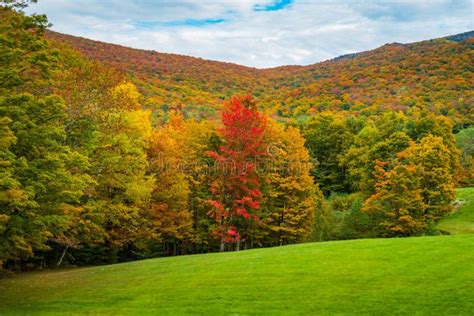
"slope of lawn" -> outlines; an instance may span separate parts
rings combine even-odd
[[[153,259],[106,266],[49,272],[27,273],[8,279],[0,280],[0,315],[19,314],[76,314],[81,313],[104,314],[178,314],[189,313],[212,314],[244,314],[262,312],[273,314],[293,313],[302,314],[415,314],[432,315],[449,314],[472,315],[474,308],[474,235],[460,235],[411,238],[359,240],[313,243],[246,251]]]
[[[438,224],[438,228],[451,234],[474,234],[474,187],[467,188],[461,188],[457,190],[457,199],[456,203],[460,205],[457,211],[448,217],[444,219]]]

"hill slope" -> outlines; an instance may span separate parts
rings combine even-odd
[[[407,110],[416,105],[427,108],[433,112],[450,116],[459,125],[474,123],[474,93],[470,87],[474,79],[474,69],[472,63],[474,56],[474,44],[473,31],[449,37],[407,44],[388,44],[376,49],[307,66],[287,66],[268,69],[260,69],[184,56],[130,48],[57,33],[48,32],[49,38],[70,45],[90,57],[113,66],[132,75],[148,100],[147,105],[153,109],[166,111],[171,108],[180,110],[191,116],[210,117],[219,109],[223,99],[235,94],[253,94],[259,101],[261,106],[269,112],[284,118],[296,119],[326,110],[337,111],[347,111],[357,114],[372,114],[386,109]]]
[[[445,231],[449,232],[451,234],[474,234],[474,188],[463,188],[457,189],[457,202],[459,206],[459,209],[449,217],[445,218],[438,224],[438,228]]]
[[[359,240],[305,244],[239,252],[153,259],[115,265],[53,272],[31,273],[0,281],[0,314],[45,314],[57,312],[68,313],[132,314],[143,313],[177,314],[188,313],[222,314],[266,312],[271,313],[291,313],[398,314],[461,314],[470,315],[474,309],[474,235],[461,235],[415,238]]]

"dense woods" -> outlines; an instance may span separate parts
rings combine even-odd
[[[388,44],[374,50],[306,66],[287,66],[268,69],[259,69],[183,56],[135,49],[52,32],[47,33],[48,38],[67,43],[87,56],[121,70],[130,75],[145,98],[144,105],[153,108],[157,117],[166,119],[168,109],[177,109],[187,117],[204,118],[218,118],[218,113],[223,101],[235,95],[251,94],[255,97],[260,109],[264,109],[269,115],[292,124],[304,124],[311,116],[330,111],[362,116],[377,115],[385,111],[407,111],[418,106],[435,114],[450,117],[456,132],[473,124],[473,92],[471,87],[474,80],[472,60],[473,60],[474,30],[463,35],[460,42],[454,37],[435,39],[409,44]]]
[[[369,52],[303,67],[293,66],[262,70],[182,56],[132,49],[49,32],[46,16],[27,16],[13,8],[2,6],[0,13],[0,267],[14,271],[52,266],[110,263],[151,257],[266,247],[309,241],[356,238],[410,236],[439,233],[434,224],[451,212],[455,186],[473,184],[473,37],[457,42],[446,38],[405,45],[391,44]]]

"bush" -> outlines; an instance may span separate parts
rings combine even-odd
[[[336,240],[345,239],[353,239],[374,237],[373,228],[373,223],[369,215],[365,212],[361,211],[363,204],[363,199],[360,194],[355,193],[353,194],[332,194],[327,200],[327,206],[329,209],[332,219],[332,227],[330,235],[330,239]]]

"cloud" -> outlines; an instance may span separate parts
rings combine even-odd
[[[258,0],[223,0],[219,1],[169,0],[152,1],[148,0],[124,1],[116,0],[84,1],[39,0],[38,4],[31,5],[27,12],[46,13],[53,24],[53,30],[65,33],[128,46],[231,62],[258,67],[270,67],[288,64],[310,64],[341,55],[375,48],[388,42],[411,42],[454,34],[474,29],[472,15],[472,2],[468,0],[419,0],[415,1],[399,0],[394,1],[330,0],[313,1],[309,0]]]
[[[209,18],[207,19],[189,19],[169,21],[164,22],[160,21],[134,21],[130,24],[138,28],[143,28],[147,29],[161,27],[165,27],[188,26],[198,26],[198,27],[215,24],[222,23],[226,20],[222,18]]]
[[[294,1],[292,0],[277,0],[270,3],[264,4],[255,4],[253,7],[254,11],[275,11],[283,9],[288,6]]]

